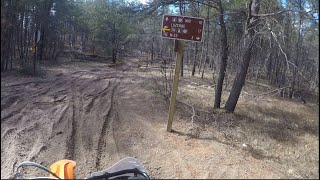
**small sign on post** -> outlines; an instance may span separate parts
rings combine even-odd
[[[201,42],[203,38],[203,29],[205,20],[201,18],[183,16],[179,16],[163,15],[163,21],[161,29],[161,34],[163,38],[176,39],[175,46],[175,51],[177,52],[176,59],[175,70],[172,89],[171,94],[169,110],[169,114],[167,126],[167,131],[171,133],[173,119],[176,107],[176,98],[178,87],[179,78],[179,74],[181,66],[184,44],[184,40],[190,41]]]
[[[203,29],[205,21],[203,18],[190,17],[186,16],[178,16],[164,15],[163,18],[162,26],[161,30],[161,34],[163,38],[175,39],[192,41],[201,42],[203,38]]]

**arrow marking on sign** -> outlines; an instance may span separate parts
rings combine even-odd
[[[170,31],[170,29],[165,27],[162,29],[163,32]]]

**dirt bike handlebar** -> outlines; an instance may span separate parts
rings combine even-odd
[[[19,168],[23,167],[24,166],[31,166],[39,168],[51,174],[57,178],[53,178],[56,179],[62,179],[58,177],[60,176],[58,176],[47,168],[46,167],[34,162],[26,161],[21,163],[17,166],[16,172],[14,176],[16,177],[14,178],[19,178],[19,177],[23,179],[24,179],[20,171],[19,172]],[[50,177],[46,178],[47,179]],[[51,177],[50,179],[52,179]]]
[[[114,172],[110,173],[106,172],[99,173],[101,174],[93,173],[94,174],[86,179],[102,179],[102,178],[106,179],[119,176],[120,177],[126,174],[134,174],[134,178],[136,178],[138,174],[139,175],[143,176],[139,179],[150,179],[150,177],[144,172],[137,168],[132,168],[134,169],[127,169]],[[56,177],[34,177],[30,179],[61,179],[61,178],[44,166],[41,165],[34,162],[27,161],[20,163],[17,167],[16,172],[14,176],[15,179],[20,179],[18,178],[25,179],[25,177],[23,177],[21,172],[18,169],[24,166],[31,166],[39,168],[51,174]]]
[[[129,169],[118,171],[113,173],[109,173],[107,172],[101,175],[94,175],[90,177],[86,178],[89,179],[97,179],[104,178],[109,179],[107,178],[119,176],[126,174],[131,173],[133,173],[136,177],[138,174],[143,176],[144,178],[141,179],[150,179],[148,175],[145,173],[140,171],[139,169],[135,168],[133,169]]]

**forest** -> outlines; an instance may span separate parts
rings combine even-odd
[[[46,0],[34,1],[30,0],[20,1],[1,1],[1,72],[16,69],[25,69],[36,74],[37,65],[44,61],[57,61],[57,56],[65,50],[94,55],[111,56],[115,63],[120,53],[127,54],[133,51],[139,51],[149,55],[151,64],[154,58],[174,57],[173,47],[172,43],[162,39],[159,34],[163,14],[174,14],[206,18],[205,39],[202,43],[188,43],[184,52],[184,64],[192,65],[192,75],[194,75],[197,69],[203,74],[205,69],[211,69],[213,82],[216,84],[214,108],[220,108],[221,95],[223,83],[226,76],[237,77],[234,81],[231,93],[225,107],[227,111],[233,112],[246,77],[256,82],[265,81],[279,89],[280,95],[291,98],[295,95],[301,96],[301,92],[308,91],[319,93],[319,55],[318,51],[319,45],[318,11],[319,2],[315,0],[307,1],[302,0],[282,1],[248,1],[244,0],[214,1],[184,1],[180,0],[154,1],[144,4],[137,1],[64,1]]]
[[[1,148],[1,160],[1,178],[11,178],[11,169],[16,163],[27,159],[52,164],[46,156],[61,152],[56,158],[78,160],[81,167],[91,161],[90,169],[76,171],[82,176],[110,165],[104,153],[108,153],[112,163],[119,159],[109,154],[116,151],[117,157],[136,156],[142,159],[151,172],[152,177],[163,178],[308,178],[319,177],[319,151],[316,147],[319,143],[319,0],[99,0],[1,0],[1,146],[11,147],[7,149]],[[166,122],[176,61],[175,40],[161,38],[161,29],[164,15],[197,17],[205,19],[202,42],[185,41],[183,51],[177,102],[177,115],[171,135],[160,131]],[[204,173],[214,167],[205,168],[195,165],[197,149],[206,146],[203,136],[210,134],[210,142],[214,140],[203,153],[211,157],[210,151],[220,151],[215,143],[221,143],[231,154],[228,163],[241,162],[234,148],[249,148],[252,159],[248,160],[263,170],[251,170],[254,166],[236,167],[250,169],[251,175],[227,170],[229,166],[224,165],[224,173]],[[164,170],[171,164],[160,158],[160,154],[168,154],[173,143],[177,149],[168,157],[180,160],[179,170]],[[137,146],[145,146],[154,142],[166,142],[163,146],[157,145],[157,150],[148,145],[150,152],[143,154]],[[189,165],[181,166],[185,163],[179,154],[192,155]],[[91,146],[99,150],[92,155],[90,150]],[[36,145],[32,146],[32,137],[37,137]],[[303,166],[308,163],[313,165],[309,170]],[[131,123],[130,117],[137,120],[137,124]],[[141,127],[154,129],[142,132]],[[142,139],[131,141],[133,135]],[[186,138],[181,145],[179,138]],[[160,150],[159,156],[151,157]],[[267,170],[275,173],[268,176]],[[206,165],[207,160],[200,159]],[[97,121],[89,123],[88,119]]]

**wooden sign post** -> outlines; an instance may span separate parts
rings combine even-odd
[[[182,57],[183,55],[184,41],[180,40],[175,40],[176,46],[176,53],[177,51],[176,59],[175,72],[173,81],[173,85],[171,94],[169,110],[169,114],[167,126],[167,131],[170,132],[171,132],[172,128],[172,124],[175,111],[177,90],[178,90],[179,77],[179,73],[181,69]]]
[[[183,16],[178,16],[164,15],[161,30],[161,34],[163,38],[175,39],[175,52],[177,52],[176,57],[175,71],[174,75],[173,84],[170,101],[169,112],[167,127],[167,132],[171,132],[172,128],[172,124],[176,108],[176,98],[178,89],[179,75],[181,69],[183,52],[184,44],[184,40],[190,41],[201,42],[203,38],[204,19],[200,18],[191,17]]]

